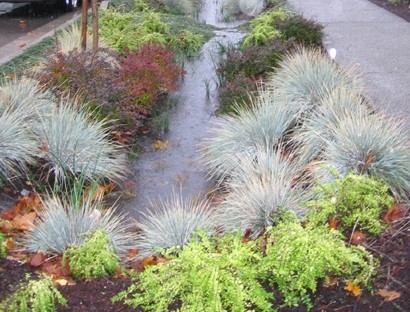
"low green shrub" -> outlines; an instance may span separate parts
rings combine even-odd
[[[306,46],[322,47],[323,31],[323,26],[315,21],[311,19],[307,19],[302,16],[298,15],[291,15],[283,20],[280,19],[275,22],[277,28],[281,33],[282,37],[286,40],[293,39],[299,44]]]
[[[119,267],[120,263],[110,240],[106,232],[102,229],[97,229],[93,234],[88,233],[88,238],[83,241],[81,245],[73,245],[64,252],[63,262],[69,264],[71,274],[77,279],[88,278],[95,278],[112,275]]]
[[[301,303],[305,304],[309,310],[312,307],[310,293],[314,293],[320,280],[332,277],[337,277],[344,281],[350,281],[361,287],[367,287],[370,279],[375,274],[375,264],[371,254],[360,247],[352,246],[346,246],[340,233],[325,227],[305,227],[290,218],[267,230],[266,255],[259,263],[261,269],[264,273],[264,279],[268,280],[273,287],[277,287],[282,294],[285,306],[297,306]]]
[[[37,280],[32,280],[27,283],[21,283],[18,288],[17,291],[5,299],[0,304],[0,311],[19,312],[25,311],[40,312],[50,312],[57,311],[56,307],[56,303],[66,306],[68,302],[54,286],[51,277],[43,275]],[[30,276],[26,276],[27,280]]]
[[[262,257],[261,253],[257,250],[255,242],[243,243],[241,235],[228,234],[220,238],[210,238],[201,232],[182,250],[174,250],[167,254],[173,258],[169,262],[155,266],[146,267],[145,271],[135,276],[132,285],[126,290],[114,297],[113,301],[123,301],[134,308],[141,307],[146,311],[166,311],[172,303],[179,302],[181,311],[245,311],[249,310],[260,311],[274,311],[271,304],[272,294],[265,291],[258,281],[259,273],[258,264]]]
[[[317,198],[307,203],[311,210],[308,217],[309,222],[313,226],[325,225],[332,220],[338,222],[341,230],[348,230],[349,234],[356,228],[374,235],[379,234],[384,227],[381,220],[381,214],[393,205],[394,199],[389,193],[389,188],[383,181],[369,177],[350,173],[344,178],[338,177],[329,183],[319,185],[316,190]]]
[[[7,253],[7,249],[6,240],[7,239],[6,235],[1,232],[0,233],[0,258],[3,257],[5,257]],[[0,220],[0,224],[2,222],[1,218]]]

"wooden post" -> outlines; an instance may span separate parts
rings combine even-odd
[[[84,52],[86,50],[87,46],[87,18],[88,4],[88,0],[83,0],[82,3],[82,14],[81,33],[81,48]]]
[[[91,0],[92,4],[92,14],[93,32],[93,45],[92,49],[95,54],[98,50],[98,7],[97,0]]]

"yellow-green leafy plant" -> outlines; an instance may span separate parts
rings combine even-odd
[[[31,280],[25,283],[20,284],[16,292],[15,292],[0,303],[0,311],[17,312],[23,312],[27,311],[38,312],[50,312],[57,311],[56,307],[56,303],[66,306],[67,305],[67,301],[55,287],[50,276],[42,275],[38,280]],[[29,280],[29,275],[25,277]]]
[[[253,19],[250,24],[251,30],[246,36],[243,40],[242,44],[242,48],[246,48],[252,46],[256,46],[263,45],[272,40],[276,38],[280,38],[282,35],[275,25],[276,21],[284,20],[287,18],[287,14],[283,8],[271,10],[266,12]]]
[[[63,261],[64,263],[68,263],[70,268],[70,272],[76,279],[87,278],[94,278],[111,275],[117,270],[120,264],[119,259],[115,252],[110,239],[106,232],[102,229],[98,229],[91,234],[90,233],[88,238],[84,240],[81,245],[74,245],[67,249],[64,254]]]
[[[6,235],[4,233],[0,232],[0,257],[5,257],[7,252],[6,237]],[[0,224],[2,222],[1,218],[0,220]]]
[[[167,311],[170,304],[180,302],[179,310],[192,312],[203,311],[274,311],[271,302],[273,294],[266,291],[259,282],[259,268],[258,264],[262,256],[255,243],[251,241],[246,244],[243,243],[241,234],[228,234],[220,238],[214,237],[210,239],[201,231],[183,250],[178,249],[170,250],[168,254],[171,258],[169,262],[155,266],[146,267],[145,271],[134,276],[132,285],[126,290],[115,296],[114,301],[124,300],[125,304],[129,305],[134,308],[141,307],[146,311]]]
[[[274,227],[267,230],[266,255],[259,263],[261,269],[264,273],[263,279],[268,280],[271,286],[278,289],[282,293],[285,306],[297,306],[302,303],[306,305],[308,309],[312,308],[310,294],[315,292],[319,281],[333,277],[337,277],[341,281],[352,281],[361,287],[367,287],[371,278],[375,272],[375,264],[372,255],[360,247],[346,245],[341,234],[337,231],[330,230],[326,227],[304,227],[291,217],[287,217]]]
[[[353,229],[359,229],[374,235],[379,234],[384,227],[381,218],[381,214],[393,205],[394,199],[389,192],[389,188],[383,181],[370,177],[351,173],[344,177],[338,177],[329,183],[324,184],[320,183],[316,189],[316,194],[317,198],[307,203],[310,210],[308,217],[311,226],[325,225],[332,220],[337,223],[340,230],[349,230],[349,235]]]

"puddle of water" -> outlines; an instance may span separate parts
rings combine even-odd
[[[160,198],[169,197],[172,193],[181,191],[183,198],[202,196],[210,190],[211,184],[207,181],[205,168],[201,161],[201,157],[198,146],[207,135],[208,129],[212,126],[212,121],[216,118],[214,113],[218,106],[218,98],[216,84],[217,78],[215,70],[215,61],[219,55],[218,50],[219,44],[237,43],[244,35],[233,28],[239,23],[222,23],[217,20],[220,1],[210,0],[204,1],[203,10],[199,15],[199,20],[203,20],[209,24],[225,28],[215,31],[214,37],[203,46],[200,57],[185,64],[186,74],[179,91],[172,96],[177,102],[176,107],[171,111],[169,130],[161,139],[156,148],[160,150],[155,151],[155,139],[147,143],[146,148],[135,164],[132,173],[134,182],[132,186],[135,196],[130,199],[121,201],[119,209],[128,213],[129,217],[138,218],[141,212],[145,212],[150,209],[151,203]]]

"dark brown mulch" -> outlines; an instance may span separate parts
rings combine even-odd
[[[397,222],[376,239],[366,241],[366,246],[380,261],[377,278],[373,282],[373,294],[365,289],[360,297],[353,296],[344,289],[345,283],[341,281],[330,287],[325,287],[320,284],[316,293],[313,297],[314,312],[327,311],[351,312],[358,311],[391,312],[410,311],[410,216]],[[113,304],[110,299],[129,286],[131,282],[129,278],[101,278],[90,281],[80,281],[74,286],[59,287],[60,291],[68,301],[68,307],[58,307],[58,311],[143,311],[133,309],[120,303]],[[22,265],[15,261],[1,259],[0,265],[0,300],[12,291],[9,287],[16,287],[20,281],[24,281],[25,273],[35,271],[27,265]],[[392,301],[388,301],[376,293],[381,289],[400,292],[401,297]],[[279,311],[292,312],[306,311],[305,306],[291,308],[283,308]]]
[[[394,5],[387,0],[368,0],[371,2],[381,7],[398,16],[402,18],[408,22],[410,22],[410,2],[403,0],[400,1],[400,4],[396,5]]]

